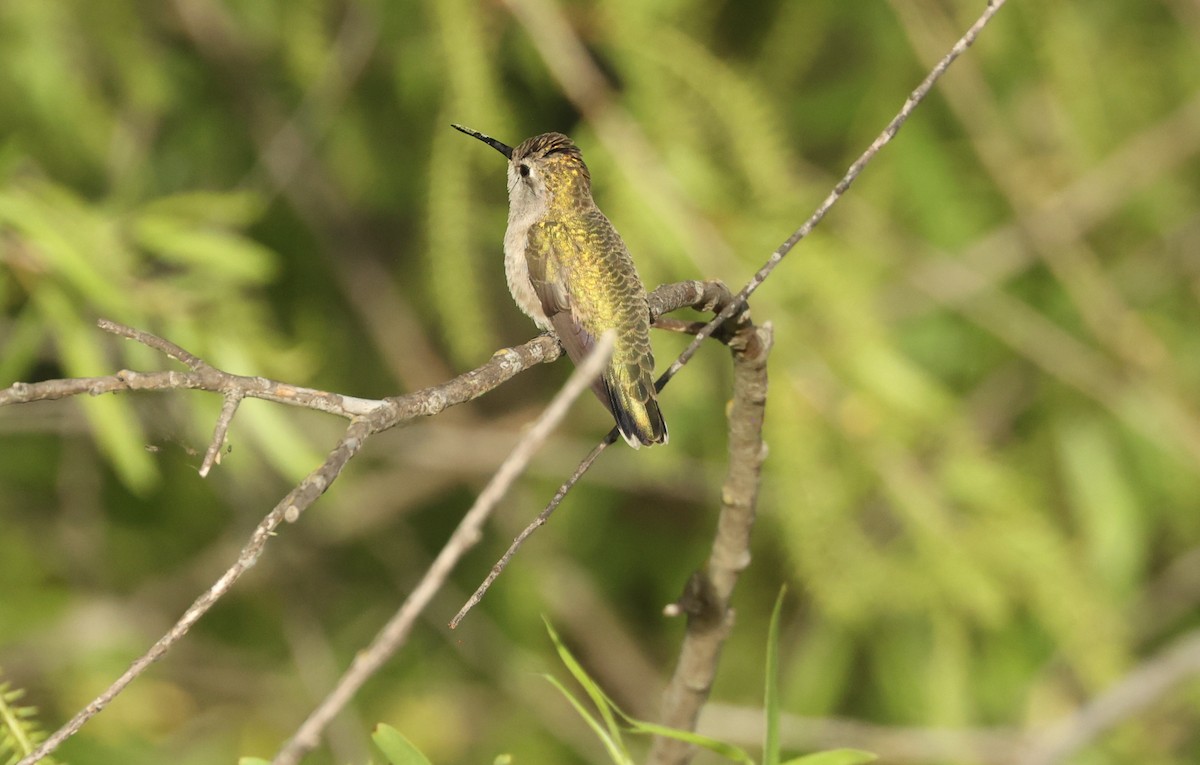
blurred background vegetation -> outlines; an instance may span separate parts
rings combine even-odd
[[[373,398],[439,382],[534,334],[504,289],[500,247],[507,213],[502,160],[447,125],[456,120],[513,143],[548,129],[569,132],[584,149],[600,203],[626,238],[647,284],[717,277],[737,288],[810,211],[983,5],[959,0],[502,2],[342,0],[0,1],[0,383],[168,367],[164,359],[94,328],[98,316],[158,332],[223,368]],[[790,584],[783,645],[785,709],[796,715],[851,718],[879,726],[1032,729],[1059,721],[1200,622],[1200,5],[1190,1],[1012,2],[829,217],[755,295],[754,316],[776,326],[757,555],[737,594],[738,620],[714,693],[713,728],[753,742],[759,730],[730,731],[736,710],[760,703],[766,618],[780,584]],[[405,650],[365,691],[313,762],[364,763],[371,724],[383,720],[406,732],[436,762],[604,762],[602,748],[538,673],[558,669],[538,614],[549,617],[601,684],[631,713],[653,720],[682,627],[659,616],[707,551],[724,463],[728,355],[709,347],[662,396],[673,439],[667,449],[612,449],[456,633],[443,626],[501,551],[609,423],[595,401],[580,401]],[[333,445],[341,421],[252,400],[235,419],[224,464],[204,481],[196,473],[220,401],[207,393],[167,393],[36,404],[0,410],[0,665],[55,728],[121,672],[222,572],[261,515]],[[338,483],[181,645],[60,751],[69,762],[210,763],[272,753],[409,590],[489,474],[569,371],[561,362],[424,424],[377,437]],[[1071,759],[1072,763],[1194,763],[1200,748],[1200,686],[1169,694]],[[559,77],[562,32],[579,36],[611,84],[612,97],[576,105]],[[877,743],[887,762],[995,762],[996,751],[901,758]],[[679,336],[655,336],[660,367],[685,344]]]

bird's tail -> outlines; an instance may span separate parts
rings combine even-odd
[[[667,444],[669,436],[666,424],[656,399],[653,383],[648,380],[639,382],[634,386],[610,385],[605,378],[603,384],[606,395],[601,397],[608,404],[616,422],[620,433],[626,442],[635,449],[656,444]]]

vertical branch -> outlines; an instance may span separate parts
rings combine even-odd
[[[750,536],[755,518],[761,466],[766,454],[762,431],[767,389],[767,359],[773,339],[770,323],[761,327],[747,326],[730,339],[734,365],[734,390],[728,414],[729,465],[722,491],[722,504],[712,550],[704,569],[694,573],[676,609],[687,614],[687,627],[676,670],[664,694],[662,724],[682,730],[694,730],[701,709],[706,702],[716,673],[721,649],[734,621],[730,602],[737,580],[750,561]],[[692,758],[693,747],[677,740],[657,737],[652,747],[648,761],[653,765],[684,765]]]

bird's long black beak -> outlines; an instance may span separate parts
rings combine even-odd
[[[501,153],[508,159],[512,159],[513,148],[485,134],[458,124],[451,124],[453,128],[459,131],[476,138],[494,148]]]

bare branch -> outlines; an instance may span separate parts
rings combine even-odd
[[[201,359],[172,342],[147,332],[107,319],[98,319],[97,326],[101,329],[112,334],[134,340],[152,349],[157,350],[168,356],[182,363],[193,371],[198,372],[213,368]]]
[[[405,643],[415,621],[434,596],[463,555],[480,540],[483,525],[538,449],[563,417],[571,403],[599,376],[611,355],[615,334],[610,330],[603,335],[595,349],[579,367],[489,481],[413,591],[368,647],[358,653],[348,670],[275,757],[273,765],[293,765],[318,744],[322,732],[368,679]]]
[[[670,728],[694,731],[698,717],[708,697],[715,677],[721,650],[733,623],[732,594],[741,572],[750,564],[751,533],[755,519],[761,467],[767,451],[761,436],[767,390],[767,361],[773,338],[770,324],[761,327],[747,326],[731,339],[734,363],[734,392],[728,412],[729,464],[722,492],[722,504],[712,549],[704,569],[692,575],[680,600],[668,613],[687,613],[687,628],[675,672],[664,694],[661,722]],[[682,765],[692,759],[693,747],[678,740],[656,736],[647,761],[656,765]]]
[[[55,400],[84,394],[95,395],[125,391],[156,391],[193,389],[260,399],[324,412],[347,418],[372,417],[376,433],[419,417],[435,415],[449,407],[475,399],[536,364],[552,362],[560,356],[561,350],[556,340],[548,336],[537,337],[522,345],[497,351],[487,363],[441,384],[402,395],[378,400],[366,399],[297,386],[261,377],[250,377],[228,373],[211,366],[174,344],[148,333],[101,320],[106,329],[121,328],[120,333],[194,366],[191,372],[166,371],[145,373],[127,370],[103,377],[50,380],[34,383],[17,382],[0,391],[0,406],[43,400]]]
[[[555,336],[542,335],[521,345],[497,351],[486,364],[443,383],[411,393],[384,399],[394,411],[379,423],[382,430],[416,418],[436,415],[447,408],[473,400],[535,365],[554,361],[561,356],[561,348]]]
[[[221,449],[224,443],[228,428],[244,396],[237,393],[226,394],[222,410],[215,425],[213,437],[199,470],[200,477],[206,477],[214,464],[219,463]]]

